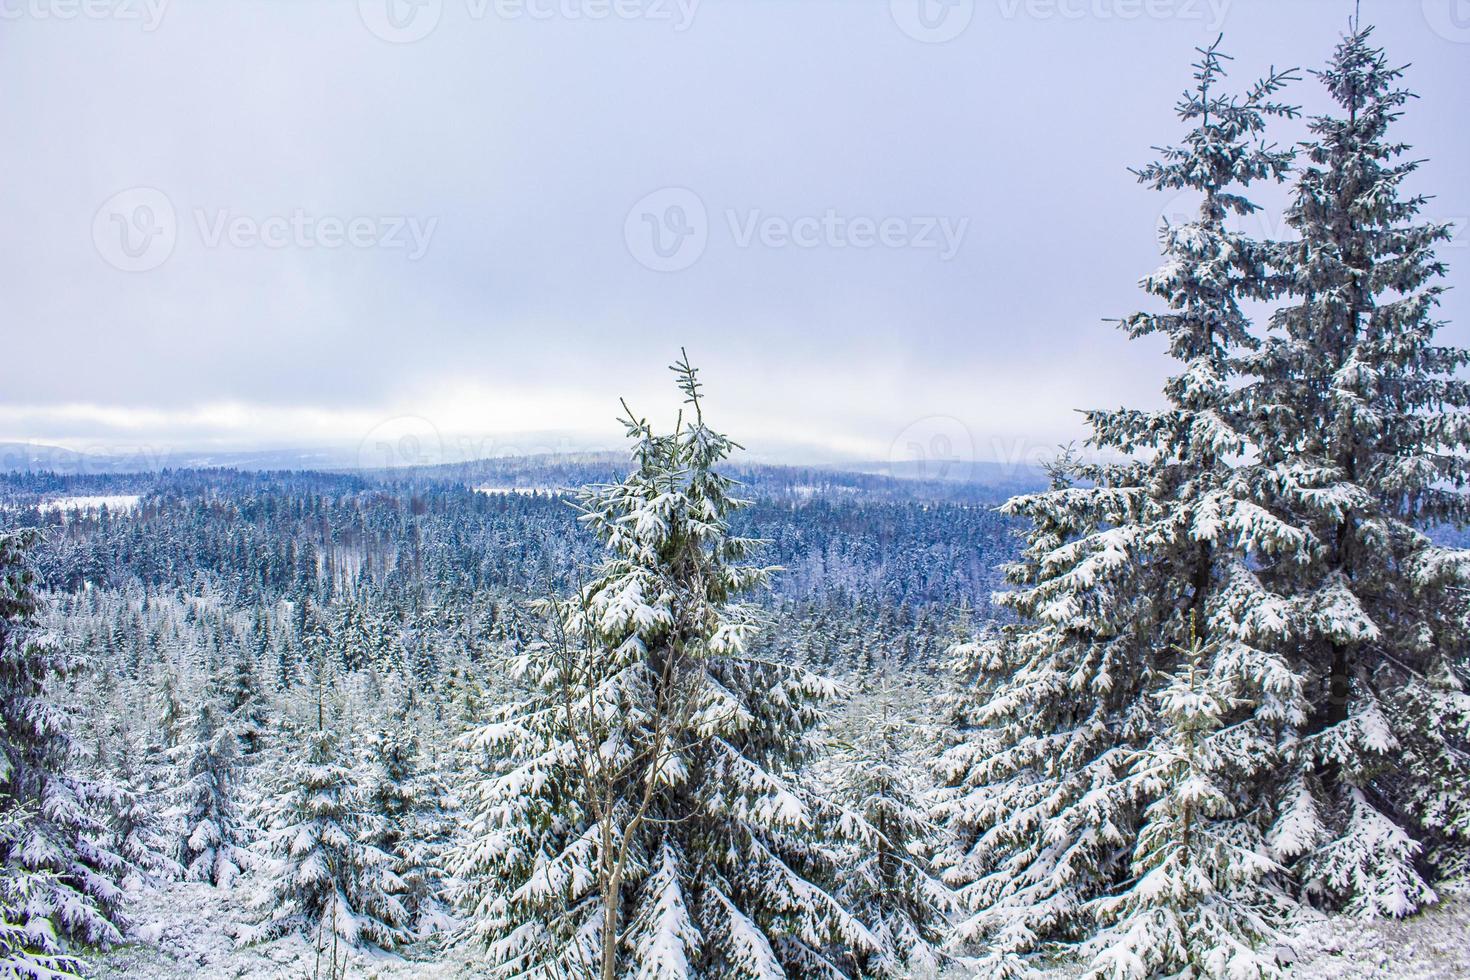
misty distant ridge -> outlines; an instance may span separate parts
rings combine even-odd
[[[230,468],[250,470],[293,469],[327,469],[344,468],[348,454],[316,449],[224,452],[192,451],[165,452],[146,449],[98,452],[85,452],[39,443],[2,442],[0,446],[0,472],[52,472],[65,475],[114,474],[153,472],[165,469],[203,468]]]
[[[158,472],[165,469],[234,469],[246,471],[291,471],[356,472],[480,483],[495,487],[558,487],[617,478],[627,471],[628,453],[608,450],[495,456],[463,461],[388,466],[374,465],[354,450],[327,447],[244,451],[129,451],[85,452],[40,443],[4,442],[0,444],[0,473],[55,473],[59,475],[111,475]],[[769,461],[748,453],[729,467],[736,473],[751,471],[824,474],[859,474],[905,481],[1018,489],[1036,486],[1045,476],[1036,466],[974,460],[868,460],[801,463]]]

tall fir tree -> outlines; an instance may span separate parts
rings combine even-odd
[[[842,825],[862,822],[796,781],[792,768],[811,753],[820,704],[835,695],[835,685],[786,662],[764,661],[746,652],[757,618],[737,597],[767,582],[772,570],[746,563],[757,542],[732,534],[729,519],[744,503],[732,496],[733,481],[716,470],[737,446],[707,424],[697,375],[686,359],[673,366],[689,408],[670,434],[659,434],[629,411],[625,420],[638,467],[620,484],[586,487],[580,497],[581,519],[608,551],[596,574],[573,598],[542,603],[551,640],[525,649],[513,664],[532,692],[465,737],[467,747],[502,765],[469,786],[470,835],[457,860],[458,894],[499,975],[535,977],[672,978],[723,976],[766,978],[844,976],[843,962],[877,950],[875,937],[833,894]]]
[[[230,717],[230,723],[236,731],[243,758],[251,758],[260,750],[268,727],[267,704],[257,671],[255,660],[247,646],[240,646],[234,653],[228,674],[222,677],[218,685],[223,706]]]
[[[161,677],[159,692],[160,708],[159,727],[165,748],[174,749],[181,743],[186,723],[185,710],[178,692],[178,680],[170,666],[165,666]]]
[[[156,745],[145,748],[138,759],[130,738],[125,735],[116,776],[116,804],[111,822],[113,848],[131,867],[123,882],[125,888],[134,889],[143,886],[156,886],[162,878],[178,878],[183,870],[171,857],[166,811],[161,804],[167,790],[166,766]]]
[[[1466,694],[1466,625],[1470,620],[1470,552],[1438,546],[1431,536],[1442,524],[1464,524],[1470,509],[1464,489],[1470,472],[1470,385],[1456,373],[1470,362],[1470,351],[1438,345],[1436,312],[1446,272],[1434,249],[1451,238],[1450,226],[1422,218],[1428,199],[1405,188],[1420,166],[1389,133],[1413,95],[1401,86],[1403,73],[1372,42],[1372,29],[1354,22],[1326,69],[1316,73],[1342,112],[1313,118],[1287,222],[1298,238],[1282,245],[1279,264],[1293,301],[1273,316],[1273,335],[1251,362],[1263,467],[1262,497],[1279,515],[1311,532],[1309,542],[1289,561],[1273,562],[1263,571],[1272,588],[1290,597],[1295,669],[1304,677],[1308,715],[1298,726],[1292,778],[1280,790],[1282,814],[1273,839],[1278,857],[1292,862],[1309,895],[1369,915],[1405,916],[1434,898],[1422,866],[1426,856],[1443,869],[1461,866],[1470,838],[1470,702]]]
[[[1233,692],[1208,665],[1214,653],[1197,637],[1180,652],[1181,662],[1158,695],[1160,733],[1129,760],[1126,782],[1136,784],[1131,796],[1149,801],[1129,864],[1136,883],[1126,890],[1095,899],[1089,909],[1102,929],[1082,947],[1093,955],[1091,975],[1119,980],[1144,980],[1159,976],[1190,976],[1253,980],[1281,974],[1273,957],[1257,949],[1273,936],[1287,905],[1272,881],[1279,878],[1279,867],[1267,857],[1261,827],[1238,819],[1243,809],[1256,801],[1243,801],[1230,780],[1237,768],[1231,756],[1237,747],[1226,731],[1226,720],[1234,713]]]
[[[50,873],[41,872],[14,873],[7,870],[0,878],[0,976],[20,980],[68,980],[84,976],[82,962],[63,948],[56,935],[41,922],[36,921],[29,912],[33,899],[52,884]],[[23,808],[0,806],[0,847],[13,847],[25,830],[26,813]]]
[[[895,692],[886,680],[872,703],[848,720],[844,742],[836,757],[837,796],[872,827],[872,836],[854,842],[843,862],[838,897],[876,933],[878,951],[859,958],[857,974],[864,977],[934,977],[947,960],[942,948],[948,940],[948,916],[956,909],[955,897],[935,875],[929,859],[942,834],[926,812],[910,744],[913,733],[924,730],[916,718],[899,710]]]
[[[36,627],[39,606],[30,556],[40,539],[38,531],[0,532],[0,820],[8,825],[0,841],[0,869],[24,898],[19,925],[31,934],[102,947],[122,940],[119,881],[129,870],[127,862],[108,846],[108,818],[115,799],[106,787],[76,775],[66,713],[50,699],[52,682],[72,674],[78,665]]]
[[[181,827],[172,858],[182,869],[185,880],[206,882],[217,887],[230,887],[249,862],[248,839],[239,810],[240,741],[236,730],[215,702],[213,691],[204,691],[196,708],[188,740],[172,750],[180,765],[180,782],[172,792],[175,802],[174,814]]]
[[[1180,369],[1164,383],[1165,409],[1087,411],[1091,447],[1127,461],[1077,466],[1065,460],[1047,491],[1011,499],[1003,512],[1030,522],[1022,558],[1006,570],[1016,589],[998,600],[1017,618],[996,633],[957,649],[955,659],[973,694],[958,712],[963,738],[940,759],[939,813],[957,842],[941,859],[947,882],[959,889],[973,913],[957,927],[962,942],[986,942],[997,959],[1088,936],[1097,929],[1094,901],[1128,888],[1131,845],[1161,811],[1150,809],[1162,787],[1129,777],[1139,755],[1163,726],[1156,694],[1168,684],[1195,622],[1213,652],[1205,668],[1213,686],[1228,695],[1232,793],[1244,795],[1273,769],[1283,750],[1279,731],[1302,716],[1300,680],[1278,652],[1286,632],[1282,604],[1256,577],[1260,561],[1299,546],[1304,533],[1256,504],[1237,358],[1257,345],[1244,306],[1273,296],[1280,287],[1268,264],[1272,247],[1232,228],[1229,220],[1258,210],[1242,193],[1249,184],[1282,180],[1292,156],[1264,142],[1266,122],[1296,112],[1276,98],[1293,74],[1273,71],[1241,97],[1221,90],[1226,58],[1214,45],[1200,51],[1193,85],[1177,106],[1188,129],[1182,142],[1136,173],[1153,190],[1200,195],[1198,217],[1161,230],[1165,264],[1141,283],[1165,310],[1133,314],[1120,323],[1130,338],[1160,335]]]
[[[359,791],[363,799],[364,827],[359,836],[362,841],[394,857],[393,871],[402,884],[399,898],[405,910],[407,927],[415,934],[425,935],[450,921],[443,899],[443,855],[449,835],[450,815],[445,811],[447,788],[431,768],[426,768],[407,708],[401,705],[389,723],[373,735]]]
[[[408,914],[399,897],[403,885],[394,872],[394,856],[363,840],[366,824],[363,803],[355,789],[353,768],[338,736],[327,725],[322,690],[317,689],[317,726],[300,734],[299,746],[283,774],[282,791],[270,806],[270,829],[263,844],[274,860],[267,880],[270,908],[258,938],[273,938],[295,930],[315,942],[321,949],[339,950],[366,947],[390,949],[404,941]]]

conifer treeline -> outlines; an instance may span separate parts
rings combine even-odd
[[[1403,186],[1419,165],[1388,132],[1410,96],[1368,29],[1354,26],[1319,77],[1340,113],[1309,120],[1310,137],[1294,152],[1271,144],[1272,121],[1296,115],[1279,97],[1292,74],[1275,72],[1239,96],[1224,89],[1224,55],[1203,49],[1192,89],[1178,105],[1186,137],[1137,174],[1151,188],[1199,194],[1199,217],[1164,229],[1165,264],[1142,284],[1159,305],[1120,321],[1129,336],[1164,335],[1178,371],[1164,382],[1165,409],[1088,412],[1091,446],[1125,456],[1127,462],[1060,467],[1050,490],[1010,501],[1005,510],[1032,521],[1024,557],[1009,570],[1017,589],[1003,598],[1020,619],[961,650],[974,683],[955,713],[967,736],[942,759],[942,813],[953,833],[944,871],[972,912],[958,929],[1004,970],[1050,943],[1085,941],[1098,973],[1129,976],[1192,971],[1211,976],[1259,976],[1276,969],[1255,945],[1300,902],[1372,916],[1408,915],[1436,898],[1429,877],[1461,868],[1470,833],[1470,727],[1465,693],[1468,553],[1436,544],[1429,530],[1465,520],[1470,388],[1458,374],[1470,353],[1437,345],[1435,311],[1445,269],[1433,252],[1451,230],[1422,216],[1427,200]],[[1230,218],[1258,212],[1245,195],[1251,185],[1292,180],[1291,241],[1260,241],[1235,230]],[[1247,302],[1269,305],[1270,326],[1246,318]]]
[[[1119,321],[1129,337],[1161,336],[1174,362],[1163,409],[1089,411],[1090,445],[1112,462],[1056,461],[1049,485],[1002,508],[1026,533],[998,614],[971,606],[977,546],[1006,524],[965,502],[878,506],[791,492],[743,500],[727,464],[736,445],[708,421],[702,385],[686,357],[674,365],[685,408],[664,430],[628,410],[633,472],[565,500],[417,485],[405,495],[318,476],[274,476],[276,492],[146,495],[137,514],[56,519],[44,549],[32,529],[0,535],[0,975],[74,976],[86,951],[124,938],[126,892],[181,878],[228,890],[250,877],[268,898],[240,942],[304,933],[331,964],[363,947],[410,949],[427,937],[474,939],[495,975],[537,977],[910,977],[950,968],[982,976],[1019,976],[1061,951],[1103,977],[1277,975],[1269,944],[1305,905],[1366,917],[1412,915],[1470,858],[1470,555],[1431,536],[1468,516],[1470,353],[1435,342],[1447,227],[1424,219],[1426,200],[1405,187],[1418,165],[1390,133],[1410,95],[1367,29],[1354,25],[1319,78],[1340,110],[1308,121],[1305,142],[1280,146],[1297,72],[1276,72],[1235,94],[1219,47],[1204,48],[1178,110],[1185,134],[1136,176],[1155,190],[1197,194],[1198,216],[1163,229],[1164,266],[1143,281],[1150,308]],[[1289,241],[1262,241],[1238,230],[1257,186],[1290,183]],[[943,712],[932,711],[932,683],[905,687],[949,632],[986,618],[951,654],[957,682]],[[799,583],[777,603],[758,597],[782,573]],[[48,613],[38,593],[37,566],[55,591]]]

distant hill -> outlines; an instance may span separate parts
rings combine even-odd
[[[256,471],[271,470],[342,470],[356,468],[356,452],[316,448],[249,451],[161,451],[144,448],[134,450],[80,451],[39,443],[0,442],[0,473],[11,472],[31,473],[48,472],[64,475],[112,474],[156,472],[161,470],[227,468]]]
[[[1023,464],[1008,464],[981,460],[927,461],[900,460],[896,461],[874,461],[834,464],[830,468],[844,471],[882,475],[900,479],[977,484],[995,487],[1031,488],[1047,483],[1047,475],[1040,467]]]
[[[1044,476],[992,463],[975,464],[967,479],[955,472],[940,480],[915,469],[890,471],[887,464],[826,464],[810,466],[766,463],[738,457],[732,460],[726,470],[761,497],[788,497],[795,503],[839,493],[896,499],[992,502],[1014,493],[1034,490],[1044,483]],[[454,482],[485,490],[555,490],[620,480],[632,465],[627,452],[599,452],[505,457],[436,465],[360,472],[364,476],[395,484]]]
[[[449,482],[490,489],[558,489],[621,479],[631,463],[627,452],[583,452],[497,457],[432,465],[363,469],[355,451],[328,448],[268,450],[241,452],[81,452],[43,443],[0,443],[0,473],[50,473],[65,477],[97,477],[222,469],[256,472],[309,472],[354,474],[370,480],[396,484]],[[940,469],[912,463],[862,462],[797,465],[756,462],[748,457],[731,461],[731,471],[764,493],[789,494],[798,499],[833,490],[922,499],[994,498],[1037,488],[1045,482],[1043,474],[1028,467],[986,462],[952,464]]]
[[[0,472],[15,472],[30,473],[46,471],[69,474],[110,473],[125,472],[129,469],[146,469],[136,457],[124,463],[121,457],[96,456],[60,447],[36,443],[2,442],[0,446]]]

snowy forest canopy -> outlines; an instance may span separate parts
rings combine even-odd
[[[1470,554],[1466,550],[1470,354],[1435,342],[1447,227],[1423,220],[1414,159],[1391,131],[1410,101],[1401,70],[1356,26],[1310,81],[1289,70],[1237,88],[1219,47],[1202,49],[1178,111],[1181,135],[1135,175],[1157,191],[1198,195],[1198,215],[1162,229],[1163,265],[1142,281],[1146,309],[1118,321],[1129,337],[1161,339],[1172,359],[1161,408],[1087,411],[1089,460],[1064,450],[1042,484],[995,487],[742,464],[686,354],[672,366],[684,409],[657,424],[624,407],[628,457],[505,461],[383,474],[190,470],[99,476],[13,474],[0,480],[0,976],[55,977],[134,968],[116,950],[163,943],[129,908],[169,889],[207,888],[235,905],[230,941],[256,951],[301,943],[309,957],[251,968],[332,976],[397,967],[550,978],[1025,976],[1054,967],[1109,977],[1272,977],[1288,968],[1278,943],[1311,914],[1397,920],[1433,906],[1470,865]],[[1289,239],[1260,241],[1236,228],[1260,185],[1287,185]],[[1290,92],[1323,84],[1341,111],[1300,121]]]

